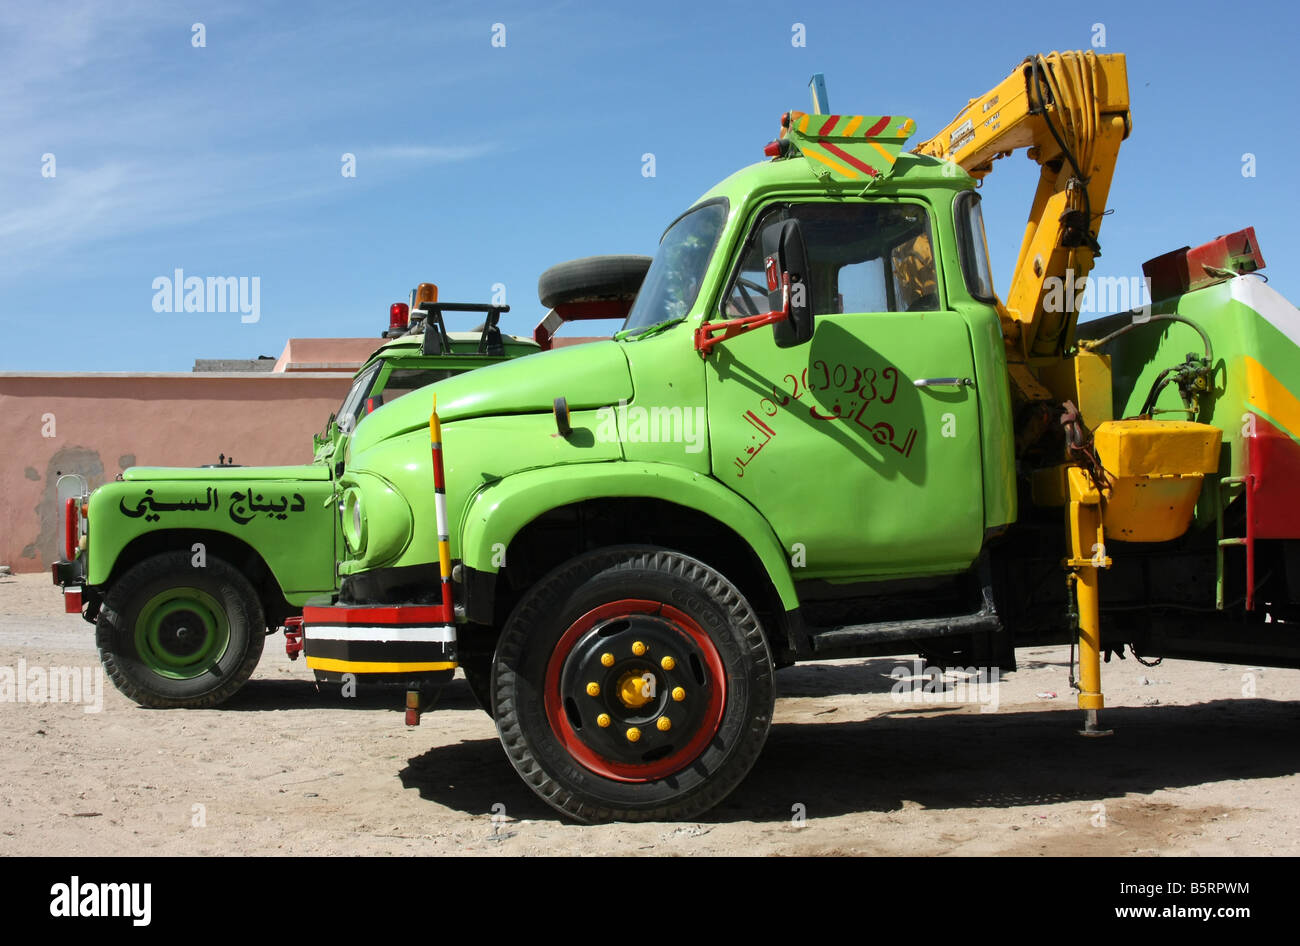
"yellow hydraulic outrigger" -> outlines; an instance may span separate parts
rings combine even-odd
[[[994,161],[1022,148],[1042,169],[1006,300],[1000,309],[1013,395],[1018,405],[1063,403],[1068,460],[1033,473],[1034,503],[1065,508],[1069,545],[1065,560],[1071,597],[1077,601],[1079,657],[1078,705],[1085,713],[1084,734],[1101,734],[1096,713],[1102,708],[1099,570],[1111,566],[1103,538],[1108,532],[1132,541],[1165,542],[1186,532],[1204,475],[1218,471],[1219,429],[1196,423],[1113,419],[1109,357],[1074,347],[1074,334],[1085,281],[1099,252],[1097,238],[1121,144],[1131,130],[1125,56],[1085,51],[1030,56],[996,87],[968,103],[947,126],[913,151],[956,163],[979,181],[991,172]],[[1034,430],[1019,430],[1018,447],[1036,438]]]

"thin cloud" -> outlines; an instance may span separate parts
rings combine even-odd
[[[425,163],[451,163],[475,159],[497,151],[499,147],[492,142],[475,145],[401,145],[383,146],[359,149],[356,153],[360,157],[381,160],[407,161]]]
[[[125,0],[111,5],[87,2],[38,11],[12,6],[0,7],[0,51],[9,63],[0,78],[0,260],[0,280],[59,265],[84,247],[116,244],[133,235],[166,233],[286,202],[299,202],[307,209],[421,167],[472,160],[494,151],[495,144],[405,144],[365,147],[368,131],[352,147],[347,128],[361,119],[383,79],[365,67],[322,73],[319,58],[276,65],[276,44],[292,40],[324,52],[374,47],[384,30],[359,39],[347,18],[328,17],[266,29],[249,8],[234,6],[190,17],[169,5]],[[358,155],[363,170],[354,181],[340,176],[340,156],[347,151]],[[191,18],[206,22],[208,47],[191,48]],[[465,77],[440,75],[420,78],[427,89],[453,84]],[[45,179],[41,173],[45,154],[54,155],[57,175]],[[337,144],[323,147],[321,133],[308,143],[308,129],[319,129]]]

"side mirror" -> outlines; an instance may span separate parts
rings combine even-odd
[[[705,359],[715,347],[726,340],[768,325],[772,326],[776,345],[781,348],[789,348],[809,342],[814,334],[814,307],[807,251],[799,222],[795,218],[765,226],[760,235],[760,243],[765,262],[764,268],[770,307],[768,312],[730,319],[707,321],[697,327],[694,334],[695,348]]]
[[[764,228],[761,236],[762,250],[765,258],[769,303],[774,312],[784,309],[785,276],[789,277],[789,317],[772,324],[776,345],[781,348],[795,347],[811,340],[814,329],[814,306],[806,246],[798,219],[788,219]]]

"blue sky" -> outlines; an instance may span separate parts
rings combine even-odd
[[[0,370],[189,370],[196,357],[278,356],[287,337],[378,335],[388,307],[422,279],[437,282],[446,301],[487,301],[496,282],[507,287],[507,329],[527,334],[543,313],[536,299],[536,277],[553,262],[598,253],[651,253],[664,226],[718,179],[758,159],[785,109],[808,107],[808,76],[824,72],[834,112],[911,115],[923,139],[1030,53],[1090,47],[1098,22],[1105,27],[1105,52],[1127,53],[1134,129],[1121,152],[1096,275],[1133,277],[1149,256],[1254,224],[1274,288],[1300,302],[1300,242],[1292,161],[1300,149],[1295,6],[1261,3],[1237,10],[1221,3],[1034,4],[1014,9],[975,4],[779,3],[240,3],[122,1],[3,5],[0,23]],[[153,280],[179,268],[188,275],[260,277],[260,321],[246,325],[236,313],[155,313]],[[998,287],[1005,290],[1036,176],[1028,159],[1014,155],[985,183],[984,204]],[[341,175],[343,153],[356,155],[356,177]],[[655,154],[656,176],[643,178],[641,156]],[[806,47],[791,45],[794,23],[805,24]],[[206,47],[192,46],[194,23],[203,23]],[[504,48],[491,45],[495,23],[505,24]],[[45,154],[55,155],[55,177],[41,176]],[[1245,153],[1255,155],[1255,177],[1241,174]]]

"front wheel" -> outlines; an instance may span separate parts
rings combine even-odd
[[[587,553],[555,569],[525,595],[506,624],[497,648],[492,682],[499,736],[514,768],[541,798],[567,815],[584,822],[687,819],[714,807],[745,778],[764,744],[772,716],[774,700],[771,654],[756,615],[739,591],[716,570],[684,554],[647,546],[624,546]]]
[[[266,634],[263,613],[256,591],[243,575],[221,560],[208,555],[204,566],[194,566],[188,552],[169,552],[146,559],[128,570],[108,592],[96,624],[96,641],[105,670],[122,694],[144,706],[159,708],[194,708],[214,706],[231,697],[248,680],[260,659]]]

